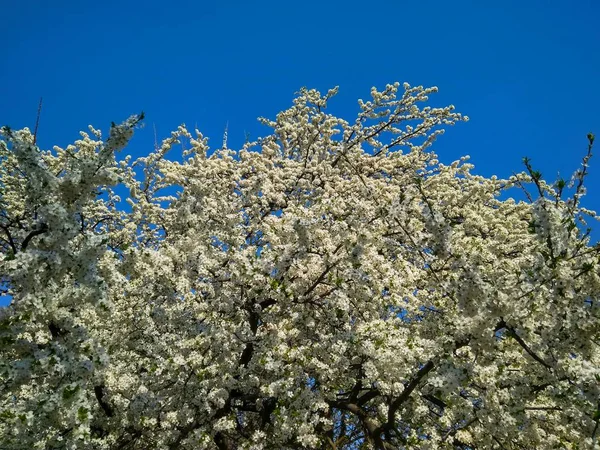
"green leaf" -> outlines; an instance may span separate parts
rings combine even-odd
[[[67,400],[67,401],[73,398],[78,391],[79,391],[80,387],[79,385],[75,385],[73,386],[66,386],[63,391],[63,395],[62,393],[63,400]]]
[[[1,337],[0,338],[0,344],[2,344],[4,346],[8,346],[13,344],[17,341],[16,340],[14,337],[10,336],[3,336]]]
[[[79,407],[77,415],[79,421],[82,422],[86,422],[88,418],[88,409],[82,406],[83,407]]]
[[[585,273],[589,272],[590,271],[594,268],[594,264],[592,263],[587,263],[587,262],[583,264],[582,268],[582,272]]]
[[[15,414],[12,412],[8,410],[3,410],[5,411],[0,412],[0,419],[11,419],[15,418]]]

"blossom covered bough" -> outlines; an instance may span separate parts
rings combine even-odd
[[[211,153],[202,134],[191,135],[183,125],[146,158],[117,160],[142,116],[111,127],[107,140],[95,128],[66,149],[39,150],[29,130],[3,129],[0,144],[0,288],[13,298],[10,307],[0,309],[0,449],[387,449],[488,448],[507,449],[594,448],[600,436],[600,280],[599,247],[590,245],[586,222],[597,216],[580,205],[594,137],[589,135],[588,153],[571,180],[547,183],[526,159],[526,171],[505,180],[474,175],[466,157],[445,166],[430,148],[444,126],[468,119],[449,108],[421,106],[436,89],[405,85],[401,94],[397,83],[379,91],[374,88],[352,123],[326,113],[327,102],[335,93],[302,89],[291,108],[264,122],[273,133],[234,152],[225,145]],[[506,189],[522,187],[526,201],[504,200]],[[167,160],[167,153],[184,140],[188,142],[181,158]],[[117,186],[126,186],[128,207],[122,208]]]

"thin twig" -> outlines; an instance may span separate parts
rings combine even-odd
[[[42,97],[40,97],[40,99],[38,107],[36,121],[34,131],[33,140],[33,144],[36,145],[38,128],[39,124],[40,114],[41,116],[42,102]]]

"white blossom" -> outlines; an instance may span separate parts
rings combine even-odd
[[[586,234],[586,220],[599,216],[580,205],[591,149],[572,180],[574,192],[569,199],[530,169],[506,180],[475,175],[467,156],[445,165],[432,149],[444,126],[468,120],[453,108],[421,106],[438,89],[396,83],[371,91],[371,100],[360,100],[358,117],[348,121],[331,115],[325,109],[338,88],[322,93],[302,88],[292,106],[272,119],[260,119],[273,133],[236,151],[228,148],[226,133],[222,147],[211,153],[206,138],[181,126],[148,156],[117,159],[141,117],[112,126],[106,140],[95,127],[66,149],[39,150],[30,131],[2,129],[0,144],[0,286],[13,298],[10,307],[0,310],[0,448],[5,449],[173,449],[374,448],[378,449],[471,448],[596,448],[600,436],[599,253]],[[503,200],[512,187],[524,188],[531,201]],[[183,155],[171,154],[185,140]]]

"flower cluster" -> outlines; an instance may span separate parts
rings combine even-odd
[[[598,216],[580,205],[593,137],[583,166],[572,179],[570,199],[566,183],[549,185],[531,168],[506,180],[476,176],[466,157],[445,166],[431,148],[445,126],[468,120],[451,107],[421,106],[436,89],[393,84],[371,92],[370,101],[359,101],[359,115],[350,122],[326,113],[327,104],[338,91],[301,90],[291,107],[272,120],[260,119],[273,133],[234,152],[224,144],[212,153],[204,136],[181,127],[145,158],[117,160],[116,153],[125,146],[141,116],[112,127],[106,141],[94,127],[67,149],[39,150],[29,130],[3,129],[0,141],[0,286],[13,298],[10,306],[0,311],[0,447],[4,449],[226,449],[321,448],[341,449],[502,448],[594,448],[600,436],[600,249],[590,245],[585,218]],[[501,200],[504,192],[515,187],[525,189],[529,201]],[[116,185],[129,193],[127,209],[121,207]],[[168,158],[170,151],[187,141],[181,158]]]

